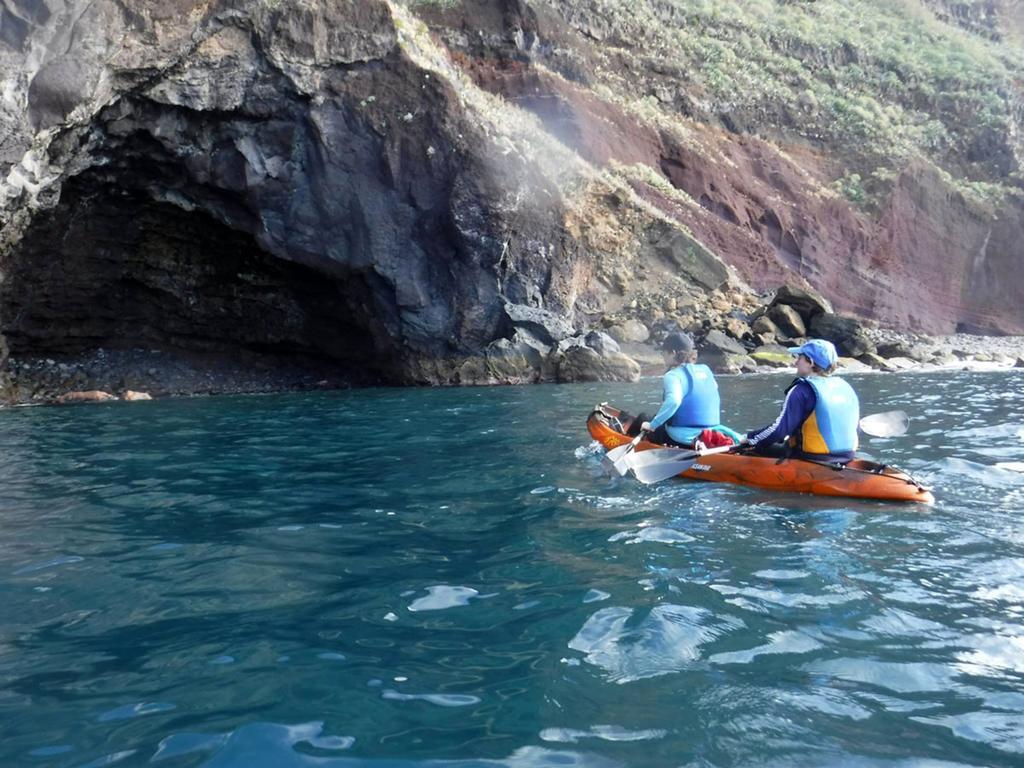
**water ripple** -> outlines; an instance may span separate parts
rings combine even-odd
[[[0,410],[0,455],[4,456],[3,536],[0,542],[0,766],[201,765],[215,768],[507,766],[870,766],[874,768],[956,765],[1014,768],[1021,763],[1024,704],[1024,473],[1024,389],[1018,374],[851,376],[867,412],[902,408],[912,416],[910,434],[864,446],[936,486],[933,508],[769,492],[744,487],[672,480],[650,486],[604,475],[582,423],[594,401],[641,405],[660,396],[659,382],[467,390],[375,390],[262,397],[200,398],[152,403],[143,420],[131,407]],[[726,422],[745,429],[773,419],[786,376],[721,377]],[[389,413],[396,429],[379,429]]]
[[[632,609],[621,607],[603,608],[589,618],[569,644],[570,648],[584,653],[586,661],[607,671],[614,682],[623,683],[680,671],[701,659],[701,647],[727,633],[742,628],[745,624],[737,618],[716,616],[706,609],[679,605],[660,605],[653,608],[637,622]]]

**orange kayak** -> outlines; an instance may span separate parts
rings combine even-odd
[[[929,504],[935,502],[932,493],[907,473],[894,467],[857,458],[844,466],[793,458],[781,459],[746,453],[720,453],[704,456],[679,476],[688,479],[730,483],[772,490],[867,499],[916,502]],[[601,404],[592,411],[587,420],[588,433],[608,450],[628,443],[632,439],[619,419],[622,412],[606,404]],[[635,447],[637,451],[665,447],[643,440]]]

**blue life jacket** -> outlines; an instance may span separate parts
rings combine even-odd
[[[858,450],[859,399],[853,389],[843,378],[813,376],[803,379],[815,390],[816,400],[814,411],[803,423],[801,449],[804,453],[821,454],[839,453]]]
[[[668,374],[683,377],[688,387],[684,386],[685,394],[681,405],[668,421],[668,427],[711,427],[720,424],[720,397],[717,383],[711,370],[707,365],[688,363],[672,369]]]

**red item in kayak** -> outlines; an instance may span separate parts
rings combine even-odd
[[[735,441],[729,436],[711,429],[704,429],[700,434],[697,439],[706,448],[714,448],[728,446],[735,444]]]

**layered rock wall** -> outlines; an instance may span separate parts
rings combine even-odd
[[[190,3],[133,9],[114,2],[37,6],[15,46],[18,80],[7,83],[27,108],[4,147],[6,181],[0,302],[4,333],[13,354],[67,352],[99,345],[168,345],[185,350],[241,348],[321,356],[376,372],[383,381],[453,380],[458,357],[473,354],[500,335],[505,300],[551,299],[558,311],[571,314],[572,298],[550,288],[563,277],[508,242],[501,212],[507,184],[531,172],[542,190],[545,176],[520,163],[503,169],[484,154],[493,139],[461,108],[450,84],[410,60],[399,44],[400,30],[387,3],[309,2],[287,7],[264,3]],[[514,208],[515,222],[564,262],[556,227],[560,214],[559,191],[550,182],[544,207],[523,200]],[[4,6],[8,16],[24,8]]]
[[[1023,332],[1024,279],[1017,268],[1024,238],[1024,202],[1011,194],[984,206],[964,196],[949,175],[920,158],[900,168],[876,211],[859,207],[833,189],[837,159],[805,137],[794,141],[783,126],[755,130],[743,110],[711,112],[689,75],[622,38],[603,3],[488,0],[408,7],[384,0],[182,0],[159,4],[112,0],[0,0],[0,334],[14,357],[74,355],[105,348],[144,348],[208,354],[255,354],[335,366],[355,380],[403,383],[471,383],[636,375],[619,351],[587,329],[654,304],[666,322],[686,323],[706,312],[737,309],[707,297],[722,288],[767,290],[787,281],[817,287],[843,310],[917,331]],[[1014,165],[1014,136],[998,143],[1000,163]],[[623,81],[636,93],[615,93],[607,83]]]

